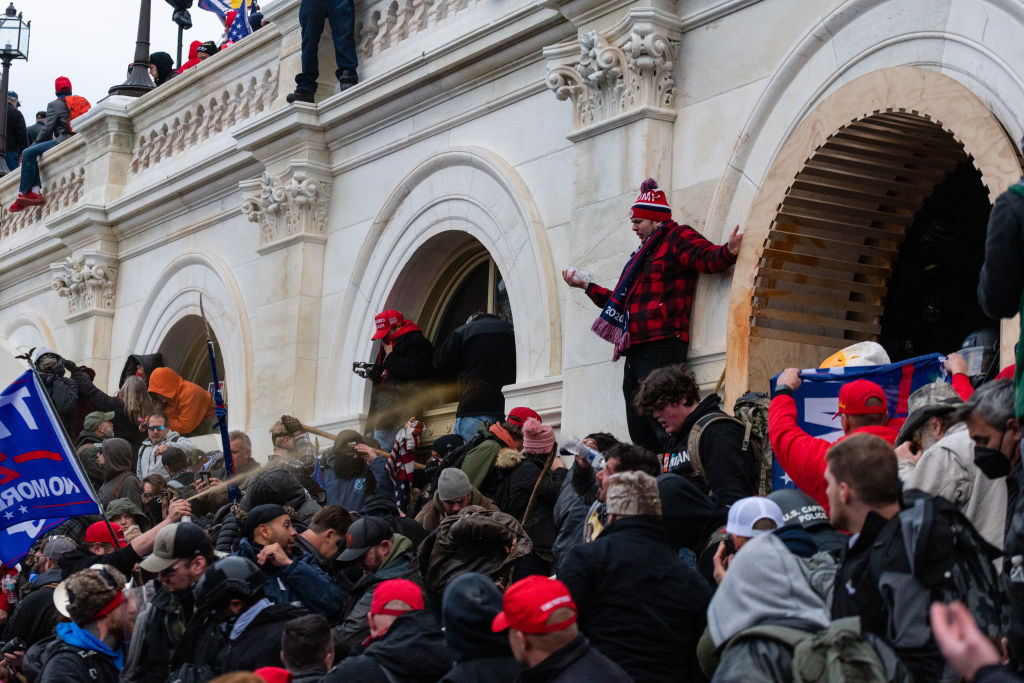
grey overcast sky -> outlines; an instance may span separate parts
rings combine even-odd
[[[34,123],[34,114],[54,98],[54,79],[62,74],[72,81],[75,94],[84,96],[93,104],[107,95],[109,87],[125,81],[127,66],[133,59],[140,7],[140,0],[14,0],[15,7],[31,25],[31,39],[28,61],[15,60],[11,68],[10,88],[19,94],[22,112],[28,124]],[[171,20],[172,7],[164,0],[151,0],[150,52],[165,51],[175,58],[177,46],[177,27]],[[216,14],[200,9],[194,3],[190,11],[194,26],[184,33],[183,59],[187,59],[188,46],[192,40],[213,40],[219,42],[223,34],[223,28]],[[12,0],[0,0],[0,11],[8,6]]]

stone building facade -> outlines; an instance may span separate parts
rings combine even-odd
[[[330,430],[364,423],[371,390],[350,365],[372,357],[372,317],[380,309],[399,308],[433,339],[452,327],[467,306],[510,314],[517,334],[517,383],[506,388],[508,405],[530,405],[565,432],[625,431],[619,367],[610,362],[610,347],[588,331],[598,309],[560,280],[560,270],[575,264],[611,286],[636,242],[625,217],[642,179],[654,176],[667,191],[676,217],[721,243],[737,223],[746,233],[735,271],[699,279],[689,355],[701,382],[710,387],[723,377],[728,395],[765,387],[767,377],[786,365],[811,366],[840,346],[882,335],[888,288],[908,231],[937,186],[956,167],[972,169],[989,203],[1022,174],[1018,141],[1024,128],[1024,4],[1012,0],[357,0],[360,85],[338,94],[328,37],[321,42],[321,87],[314,105],[284,103],[299,67],[298,0],[275,0],[264,8],[270,25],[140,99],[108,97],[75,123],[77,135],[42,157],[46,206],[0,217],[0,333],[19,347],[48,346],[94,368],[111,392],[128,353],[161,351],[185,376],[204,381],[205,333],[198,315],[200,294],[223,361],[232,427],[249,430],[260,454],[270,450],[268,427],[284,412]],[[434,436],[449,428],[453,406],[441,405],[429,415]],[[17,191],[16,177],[0,179],[0,196],[8,205]]]

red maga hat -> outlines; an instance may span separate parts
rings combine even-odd
[[[370,613],[376,615],[390,615],[397,616],[405,613],[409,610],[399,610],[386,608],[387,604],[395,599],[407,604],[414,610],[422,610],[424,606],[422,591],[418,585],[408,579],[390,579],[382,582],[374,589]]]
[[[503,599],[503,611],[497,614],[492,623],[492,631],[498,632],[511,628],[530,634],[544,634],[562,630],[577,621],[577,609],[568,589],[563,582],[540,575],[532,575],[513,584],[506,592]],[[549,625],[547,621],[553,612],[563,607],[572,609],[573,615],[568,619]]]
[[[388,333],[393,325],[401,325],[404,321],[404,316],[400,311],[394,310],[385,310],[375,315],[375,332],[370,340],[376,340],[384,338]]]
[[[850,415],[881,414],[887,414],[887,403],[884,390],[877,384],[868,380],[860,379],[843,385],[839,393],[838,409],[834,417],[841,414]],[[868,406],[867,401],[872,398],[880,399],[880,403]]]

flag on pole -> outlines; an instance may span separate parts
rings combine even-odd
[[[101,513],[87,480],[80,468],[72,446],[52,408],[44,387],[32,370],[26,370],[0,393],[0,560],[8,567],[26,554],[36,538],[68,517]]]
[[[227,40],[231,42],[237,42],[252,32],[249,22],[246,2],[242,2],[230,27],[228,28],[226,36]]]
[[[793,394],[797,409],[797,420],[800,427],[812,436],[834,442],[842,436],[841,419],[837,414],[839,389],[845,384],[858,379],[867,379],[881,386],[885,392],[888,411],[890,420],[907,417],[909,396],[914,391],[936,380],[950,381],[941,364],[945,357],[938,354],[930,354],[887,365],[801,370],[801,386]],[[773,462],[773,490],[796,487],[777,461]],[[774,397],[776,375],[771,381],[772,395]]]
[[[198,8],[216,13],[221,21],[224,22],[228,11],[232,10],[232,4],[227,0],[198,0]]]

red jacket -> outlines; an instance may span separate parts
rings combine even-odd
[[[826,493],[827,484],[824,477],[826,466],[825,454],[833,444],[824,439],[813,437],[802,430],[797,421],[797,410],[795,401],[791,395],[783,393],[775,396],[770,402],[768,432],[775,457],[796,486],[816,500],[828,513],[829,505]],[[873,434],[893,444],[898,434],[897,430],[888,425],[860,427],[851,433]]]
[[[726,245],[715,245],[691,227],[668,221],[663,229],[667,231],[657,249],[645,262],[634,290],[628,301],[629,336],[633,345],[673,337],[689,342],[689,327],[697,276],[698,272],[711,274],[724,272],[735,263],[737,257],[729,252]],[[592,283],[586,289],[587,296],[599,307],[603,309],[612,292],[608,289]]]

